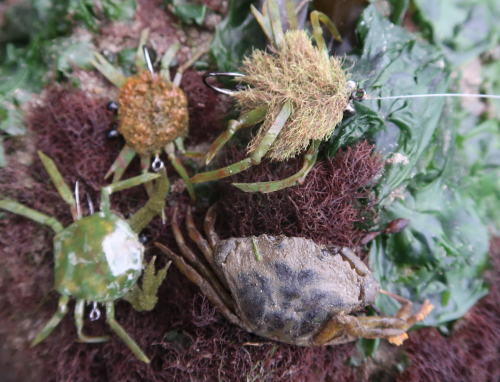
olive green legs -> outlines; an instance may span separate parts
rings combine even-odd
[[[319,149],[320,141],[318,140],[312,142],[312,143],[305,155],[303,167],[295,174],[283,180],[266,182],[256,183],[232,183],[232,185],[245,192],[254,192],[269,193],[299,184],[303,184],[305,178],[314,165],[316,163]]]
[[[115,192],[134,187],[135,186],[151,181],[160,177],[160,174],[154,174],[149,173],[138,176],[122,181],[109,184],[111,185],[106,186],[101,189],[101,198],[100,207],[101,211],[106,212],[110,212],[110,195]]]
[[[94,59],[88,60],[92,65],[114,85],[119,88],[123,86],[126,82],[127,78],[111,64],[98,52],[94,52]]]
[[[119,154],[118,156],[106,174],[104,178],[105,179],[109,178],[114,173],[112,182],[114,183],[119,181],[123,175],[127,168],[130,163],[136,154],[135,150],[126,144]]]
[[[429,314],[433,307],[427,298],[417,312],[412,315],[413,303],[409,300],[381,289],[381,292],[395,299],[403,305],[394,317],[381,317],[377,316],[361,317],[356,317],[348,315],[333,318],[325,326],[314,338],[313,345],[336,344],[346,342],[337,340],[343,336],[347,335],[353,338],[374,338],[381,337],[386,338],[392,343],[396,345],[401,345],[404,340],[408,338],[406,331],[410,329],[417,321],[421,321]]]
[[[131,181],[140,177],[159,178],[155,183],[153,193],[153,195],[144,206],[131,217],[128,219],[131,229],[138,234],[143,230],[156,215],[163,213],[166,196],[169,190],[169,181],[164,167],[159,172],[159,174],[153,174],[149,173],[124,181],[115,184]],[[105,188],[110,188],[114,186],[114,183]],[[103,198],[101,196],[101,210],[102,208],[102,202]],[[103,192],[104,194],[104,187]]]
[[[70,297],[68,296],[61,296],[59,299],[57,312],[53,316],[36,337],[31,344],[31,347],[35,346],[46,338],[60,322],[64,316],[68,311],[67,305]]]
[[[317,11],[313,11],[310,16],[313,29],[312,33],[315,40],[317,44],[319,50],[323,50],[327,53],[327,48],[323,36],[323,31],[320,25],[320,21],[325,25],[332,35],[337,41],[341,42],[343,41],[340,34],[335,26],[328,16],[321,12]]]
[[[115,332],[125,343],[137,358],[142,361],[146,363],[150,363],[149,359],[133,339],[129,335],[115,320],[115,315],[114,302],[105,302],[106,310],[106,321]]]
[[[229,125],[227,130],[216,139],[212,144],[208,150],[203,160],[204,164],[209,164],[214,157],[220,150],[230,139],[237,131],[243,128],[252,126],[264,119],[268,110],[267,106],[261,106],[249,112],[244,114],[238,119],[229,121]],[[192,178],[195,179],[196,177]]]
[[[281,41],[283,36],[282,27],[278,5],[275,0],[270,0],[266,3],[269,9],[269,15],[265,4],[261,14],[252,4],[251,10],[269,40],[275,48],[279,49]],[[336,40],[342,42],[340,34],[335,26],[328,16],[318,11],[313,11],[310,16],[313,29],[312,33],[320,50],[326,50],[326,46],[323,37],[323,31],[320,25],[320,22],[324,24]],[[297,22],[293,0],[285,0],[286,9],[288,18],[289,19],[290,29],[298,29],[298,22]]]
[[[275,0],[266,1],[261,13],[251,4],[251,11],[263,30],[266,35],[268,39],[276,49],[280,48],[281,41],[283,37],[283,32],[279,8]],[[269,15],[266,7],[266,2],[269,10]],[[289,7],[287,7],[288,12]]]
[[[195,195],[193,186],[187,173],[182,163],[175,154],[175,147],[173,142],[172,142],[166,146],[165,151],[167,154],[170,161],[174,168],[184,181],[189,194],[192,200],[197,200]]]
[[[74,314],[75,322],[77,330],[77,334],[80,341],[86,343],[98,343],[107,342],[110,338],[106,336],[96,337],[88,337],[83,334],[83,321],[85,305],[85,300],[81,299],[77,299],[76,301]]]
[[[106,321],[111,327],[122,339],[138,359],[149,364],[149,359],[135,342],[115,320],[114,315],[114,302],[106,302]],[[46,338],[60,322],[64,316],[69,311],[67,306],[70,296],[61,296],[58,303],[58,310],[32,342],[31,347],[35,346]],[[75,321],[76,323],[78,336],[81,342],[90,343],[99,343],[108,341],[108,337],[87,337],[82,333],[83,325],[83,314],[85,301],[78,298],[75,307]]]
[[[251,157],[226,167],[212,171],[198,174],[191,179],[192,183],[202,182],[227,177],[243,171],[251,167],[252,165],[259,164],[278,135],[291,113],[290,106],[285,104],[275,121],[255,150]],[[234,186],[246,192],[258,192],[267,193],[272,192],[298,184],[302,184],[305,178],[316,162],[317,158],[320,141],[313,141],[304,157],[304,163],[302,169],[292,176],[282,180],[278,181],[255,183],[233,183]],[[208,162],[222,147],[238,129],[255,124],[264,118],[267,108],[262,107],[244,115],[237,121],[231,121],[228,130],[224,133],[216,140],[207,153],[206,157]]]
[[[80,218],[77,213],[76,202],[71,191],[65,182],[63,178],[52,159],[47,156],[40,151],[37,152],[46,170],[59,193],[63,199],[70,207],[71,212],[74,220],[78,220]]]
[[[224,178],[235,174],[245,170],[252,166],[260,163],[262,158],[267,152],[276,139],[291,113],[291,106],[287,101],[283,106],[276,119],[252,154],[251,157],[221,169],[199,174],[192,178],[190,182],[194,183],[212,180]],[[261,120],[263,109],[255,109],[254,119],[247,120],[248,126]],[[256,118],[260,118],[256,122],[252,123]],[[238,128],[244,127],[243,125]],[[242,125],[245,122],[241,122]]]
[[[48,157],[40,151],[38,151],[39,156],[54,185],[63,199],[69,206],[74,220],[77,220],[81,218],[78,214],[76,206],[76,202],[71,191],[65,182],[52,159]],[[9,199],[0,200],[0,208],[8,211],[28,218],[42,224],[49,226],[57,233],[61,232],[64,229],[60,222],[54,218],[41,213]]]
[[[61,232],[64,229],[61,223],[54,218],[41,213],[12,200],[6,199],[0,201],[0,208],[8,211],[15,214],[20,215],[50,227],[57,233]]]

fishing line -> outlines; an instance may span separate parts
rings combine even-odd
[[[500,99],[500,95],[477,94],[459,93],[444,93],[440,94],[427,94],[411,95],[395,96],[373,97],[371,95],[367,95],[364,99],[365,100],[371,99],[372,100],[395,99],[414,98],[437,97],[464,97],[485,98]]]

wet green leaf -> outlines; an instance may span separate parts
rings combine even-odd
[[[391,6],[391,16],[390,18],[393,23],[397,25],[401,25],[403,21],[404,16],[408,9],[410,4],[410,0],[389,0],[389,2]]]
[[[363,13],[358,24],[358,29],[361,46],[345,59],[345,67],[350,68],[352,79],[360,83],[372,97],[381,96],[442,93],[448,89],[450,71],[445,62],[445,57],[439,49],[417,39],[414,35],[384,19],[374,6],[370,6]],[[383,200],[410,178],[411,172],[432,138],[442,111],[445,98],[424,99],[366,100],[355,105],[358,111],[355,116],[344,120],[341,126],[337,128],[327,146],[328,153],[331,157],[341,145],[352,143],[363,136],[373,141],[376,145],[376,149],[386,158],[392,157],[393,164],[386,167],[385,174],[378,184],[377,191],[379,199]]]
[[[489,236],[474,187],[480,183],[467,177],[474,176],[473,168],[483,169],[496,163],[497,141],[489,137],[472,144],[484,134],[490,134],[497,128],[489,124],[458,133],[457,129],[463,116],[452,109],[456,104],[450,101],[445,109],[446,98],[417,99],[367,100],[356,104],[357,114],[344,120],[325,147],[328,155],[333,155],[341,146],[350,145],[360,139],[368,139],[376,145],[376,149],[388,162],[376,189],[379,200],[380,227],[394,219],[405,218],[411,221],[410,226],[399,234],[379,237],[371,244],[369,262],[381,287],[414,301],[417,306],[428,297],[435,308],[425,321],[425,325],[439,326],[462,316],[488,291],[480,275],[487,263]],[[439,48],[419,40],[413,35],[385,20],[374,7],[370,6],[365,10],[358,24],[360,47],[347,57],[345,66],[350,68],[352,78],[360,83],[372,97],[380,96],[443,93],[447,91],[450,83],[450,69],[443,53]],[[386,295],[380,295],[376,304],[384,314],[394,315],[401,306]],[[496,193],[496,188],[484,179],[485,192]],[[374,343],[365,341],[360,344],[367,355]]]
[[[466,1],[456,0],[412,0],[417,11],[416,18],[419,25],[427,32],[431,41],[442,48],[450,62],[455,66],[471,60],[487,50],[493,48],[498,42],[500,38],[500,2],[496,0],[470,0]]]
[[[233,71],[237,70],[244,56],[250,54],[253,48],[257,49],[261,49],[265,47],[265,36],[261,28],[250,10],[250,5],[255,2],[251,0],[231,0],[229,14],[217,26],[211,46],[212,52],[217,64],[218,69],[222,71]]]
[[[206,14],[207,6],[203,4],[201,5],[197,5],[187,0],[170,0],[166,3],[172,5],[171,9],[174,14],[186,24],[189,25],[195,23],[198,25],[202,25]]]
[[[104,15],[107,19],[115,21],[122,21],[133,20],[135,15],[136,4],[136,0],[101,0],[101,3],[103,10]]]
[[[12,136],[25,134],[26,128],[24,122],[24,117],[19,108],[12,104],[10,104],[6,110],[0,108],[0,129],[6,133]]]

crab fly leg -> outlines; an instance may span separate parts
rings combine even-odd
[[[83,320],[84,312],[85,300],[81,299],[77,299],[76,301],[74,314],[76,327],[77,327],[77,334],[80,341],[86,343],[99,343],[106,342],[110,339],[106,336],[96,337],[88,337],[83,334]]]
[[[142,174],[148,173],[148,171],[151,165],[151,157],[148,155],[144,155],[140,157],[141,163],[141,170]],[[152,182],[143,183],[149,198],[151,198],[153,194],[153,184]]]
[[[214,227],[216,219],[216,203],[209,208],[205,217],[204,224],[204,229],[207,236],[210,244],[212,248],[215,248],[216,243],[219,242],[219,238],[217,234],[214,229]]]
[[[161,176],[155,183],[153,193],[153,195],[144,206],[131,217],[128,219],[131,229],[138,234],[143,230],[156,215],[163,214],[165,203],[165,199],[169,190],[169,182],[165,168],[163,167],[160,171],[161,174],[143,174],[150,176],[152,175],[156,177]],[[136,178],[132,178],[131,180]]]
[[[108,171],[103,179],[106,179],[114,173],[113,179],[113,183],[119,181],[130,163],[136,154],[135,150],[131,147],[126,144],[121,151],[117,158]]]
[[[209,164],[214,157],[220,150],[231,138],[237,131],[243,128],[252,126],[264,119],[268,110],[268,106],[261,106],[253,110],[240,116],[239,119],[229,121],[228,129],[218,137],[210,147],[207,152],[203,160],[204,164]]]
[[[340,318],[338,317],[332,318],[325,326],[315,337],[313,341],[313,345],[323,345],[335,340],[337,336],[345,330],[349,335],[358,338],[372,338],[383,337],[388,339],[388,341],[396,345],[401,345],[404,340],[408,338],[406,331],[418,321],[423,320],[434,307],[426,299],[418,311],[413,316],[411,313],[413,306],[412,302],[404,298],[388,292],[381,290],[381,292],[395,299],[403,305],[394,317],[389,317],[356,317],[348,315]]]
[[[340,34],[335,26],[328,16],[321,12],[317,11],[313,11],[310,16],[311,22],[313,29],[312,33],[317,44],[319,50],[328,51],[323,37],[323,31],[319,23],[322,22],[330,32],[332,34],[333,38],[340,42],[343,41]]]
[[[144,49],[145,46],[149,35],[149,28],[145,28],[145,29],[141,31],[141,33],[137,49],[135,56],[135,62],[136,68],[140,71],[145,70],[147,66],[147,59],[145,56],[146,52]]]
[[[161,64],[160,77],[166,81],[170,82],[171,81],[170,72],[170,66],[176,54],[180,48],[180,43],[177,42],[169,47],[163,56],[161,60]]]
[[[182,78],[184,71],[188,69],[191,66],[202,56],[210,50],[210,49],[211,48],[208,47],[200,49],[197,52],[192,55],[192,57],[181,66],[180,66],[175,75],[174,79],[172,83],[176,86],[179,87],[182,80]]]
[[[198,247],[202,251],[213,270],[215,267],[215,263],[213,257],[213,253],[212,249],[208,243],[196,228],[193,220],[190,208],[188,208],[186,218],[186,227],[189,235],[192,240],[197,243]]]
[[[94,52],[95,60],[90,58],[89,62],[103,75],[113,84],[120,89],[127,81],[126,77],[121,73],[111,64],[98,52]]]
[[[207,297],[223,315],[225,318],[233,324],[245,328],[246,327],[224,302],[209,282],[202,277],[199,273],[185,262],[184,259],[174,254],[171,250],[159,243],[155,243],[156,246],[162,250],[169,259],[172,260],[181,273],[182,273],[192,282],[196,284]]]
[[[110,202],[109,198],[112,193],[126,189],[151,181],[160,177],[160,174],[155,174],[147,173],[122,181],[111,184],[101,189],[101,201],[100,205],[101,211],[106,212],[110,212]]]
[[[405,324],[401,327],[405,332],[418,321],[422,320],[432,311],[433,307],[430,303],[428,299],[425,300],[417,312],[413,315],[411,315],[413,304],[410,300],[384,290],[380,290],[380,292],[394,299],[403,305],[402,306],[395,316],[404,320]],[[393,337],[387,339],[393,344],[400,345],[407,337],[406,332],[402,335]]]
[[[269,40],[276,49],[279,49],[280,47],[283,36],[283,31],[280,16],[279,8],[275,0],[270,0],[267,2],[265,2],[261,13],[251,4],[251,11],[257,20]],[[269,7],[269,16],[267,13],[267,7]]]
[[[189,194],[192,200],[197,200],[195,195],[193,186],[187,173],[182,163],[175,154],[175,147],[173,141],[165,147],[165,151],[174,168],[184,181]]]
[[[188,259],[197,270],[197,274],[201,274],[204,280],[211,285],[211,287],[227,307],[232,307],[232,299],[229,294],[221,284],[217,278],[210,269],[203,264],[191,250],[187,245],[177,223],[177,213],[178,209],[176,206],[173,216],[171,226],[178,246],[183,256]],[[175,260],[171,259],[176,263]]]
[[[290,30],[298,30],[299,28],[299,24],[297,19],[297,15],[295,10],[295,6],[293,0],[285,0],[285,6]]]
[[[70,207],[71,212],[74,220],[78,220],[78,215],[76,206],[76,202],[70,189],[65,182],[63,178],[52,159],[47,156],[40,151],[37,152],[46,170],[59,193],[63,199]]]
[[[404,340],[408,338],[406,331],[418,321],[423,320],[433,308],[428,299],[426,299],[418,311],[413,315],[410,314],[413,306],[412,302],[404,298],[385,291],[380,291],[402,303],[402,307],[394,317],[360,317],[346,316],[347,320],[347,330],[349,334],[358,337],[383,337],[387,338],[389,342],[398,346],[402,344]]]
[[[252,166],[260,163],[262,158],[266,154],[273,143],[276,139],[291,113],[291,107],[289,102],[286,101],[276,119],[250,157],[224,168],[204,173],[198,174],[190,180],[192,183],[196,183],[206,181],[224,178],[246,170]]]
[[[182,137],[179,137],[174,140],[175,145],[181,154],[187,157],[195,158],[199,158],[204,157],[205,154],[199,152],[187,150],[185,149],[183,139]]]
[[[304,163],[302,168],[295,174],[283,180],[266,182],[254,183],[232,183],[232,185],[245,192],[255,192],[259,191],[263,193],[269,193],[299,184],[303,184],[304,181],[308,173],[317,161],[318,149],[321,141],[317,140],[312,143],[304,157]]]
[[[137,358],[142,361],[146,363],[150,363],[150,360],[145,354],[142,350],[137,344],[123,328],[117,323],[115,319],[115,315],[114,302],[110,301],[105,303],[106,309],[106,321],[115,332],[125,343]]]
[[[67,306],[70,296],[64,295],[59,298],[57,311],[49,321],[44,327],[33,341],[30,346],[32,347],[36,345],[45,339],[53,330],[57,326],[64,316],[68,311],[68,307]]]
[[[54,218],[41,213],[12,200],[6,199],[0,201],[0,208],[8,211],[15,214],[20,215],[35,221],[41,224],[47,225],[54,230],[56,234],[64,230],[62,224]]]

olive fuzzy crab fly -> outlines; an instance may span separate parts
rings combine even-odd
[[[311,20],[316,46],[313,46],[309,36],[304,30],[299,30],[292,1],[287,8],[291,29],[283,33],[278,7],[275,0],[268,0],[269,16],[264,5],[262,14],[252,6],[252,12],[260,24],[272,45],[271,52],[256,50],[242,62],[241,73],[206,73],[204,79],[206,84],[213,89],[232,96],[243,113],[237,120],[230,121],[228,129],[214,142],[207,152],[204,161],[207,165],[237,130],[264,122],[247,148],[248,158],[224,168],[195,175],[190,182],[195,183],[218,179],[233,175],[260,163],[264,157],[276,161],[285,161],[296,156],[309,147],[305,155],[302,169],[296,174],[284,180],[249,184],[241,183],[232,184],[245,192],[272,192],[301,183],[316,162],[320,142],[328,139],[342,119],[344,113],[353,114],[352,97],[358,97],[364,91],[356,89],[356,83],[349,81],[343,69],[341,60],[335,57],[330,57],[323,37],[320,22],[324,23],[336,39],[342,41],[337,29],[326,15],[317,11],[311,12]],[[208,76],[225,75],[236,76],[249,85],[237,91],[230,91],[214,87],[206,82]]]
[[[183,140],[188,134],[188,105],[186,95],[179,87],[183,72],[207,51],[201,49],[187,62],[179,68],[173,81],[170,80],[169,67],[181,44],[177,43],[169,47],[161,61],[161,70],[159,75],[155,75],[148,52],[145,46],[150,31],[146,29],[142,31],[135,61],[139,73],[133,77],[127,78],[109,63],[103,56],[95,52],[95,60],[90,60],[91,64],[113,84],[119,88],[118,105],[111,103],[113,108],[117,108],[119,124],[117,131],[124,136],[126,144],[105,176],[105,180],[113,174],[113,182],[119,181],[128,166],[136,154],[140,156],[143,173],[147,172],[151,164],[151,157],[155,156],[152,166],[153,170],[159,165],[159,155],[164,150],[175,169],[185,182],[191,198],[195,199],[194,191],[188,175],[180,160],[176,157],[176,147],[183,154],[187,156],[199,156],[199,154],[185,150]],[[149,182],[145,184],[149,195],[152,196],[152,186]]]
[[[138,233],[157,215],[163,210],[169,185],[165,170],[161,174],[145,174],[101,188],[100,211],[95,213],[91,209],[91,215],[82,218],[77,194],[76,201],[53,161],[43,153],[39,152],[40,159],[62,198],[70,207],[74,222],[66,228],[57,220],[9,199],[0,200],[0,208],[28,218],[53,229],[56,234],[54,238],[55,288],[61,296],[58,303],[58,310],[33,341],[31,347],[45,339],[59,323],[68,310],[68,303],[71,296],[76,297],[75,316],[78,337],[81,342],[95,343],[108,341],[108,337],[88,337],[82,333],[85,302],[94,303],[91,320],[99,318],[98,303],[104,304],[106,308],[106,321],[140,360],[149,363],[149,359],[127,332],[114,319],[114,301],[122,297],[130,302],[136,310],[151,310],[155,305],[157,300],[156,291],[164,279],[170,263],[155,275],[154,270],[154,257],[145,271],[142,290],[136,283],[142,272],[144,247],[138,239]],[[155,180],[154,195],[143,207],[127,220],[110,211],[110,197],[111,193]]]
[[[256,237],[233,238],[220,241],[214,229],[216,215],[213,205],[207,213],[204,225],[209,244],[195,228],[189,209],[185,220],[189,235],[197,244],[211,266],[212,270],[202,264],[186,245],[177,224],[175,210],[172,225],[174,234],[182,254],[191,262],[192,266],[161,244],[155,243],[192,282],[196,283],[209,299],[230,322],[252,333],[281,342],[303,346],[333,345],[349,342],[361,337],[369,338],[382,337],[395,344],[401,344],[407,337],[406,332],[416,322],[425,318],[433,306],[426,299],[416,313],[412,315],[413,302],[399,296],[382,290],[369,269],[350,249],[316,244],[311,240],[305,238],[263,235]],[[374,303],[379,291],[393,298],[403,305],[394,317],[357,317],[349,314]],[[383,231],[394,233],[406,226],[401,226]]]

